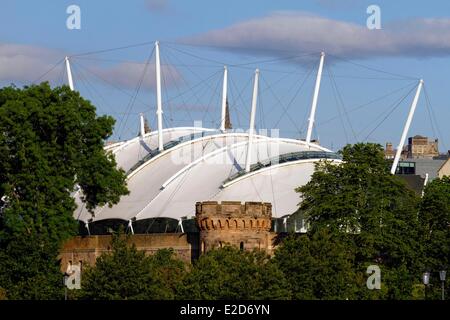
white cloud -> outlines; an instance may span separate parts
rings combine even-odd
[[[17,82],[30,83],[36,80],[50,69],[57,61],[63,57],[63,54],[57,51],[35,46],[7,43],[0,43],[0,81],[8,83],[8,84]],[[57,72],[52,72],[46,75],[45,80],[56,81],[59,75]]]
[[[364,6],[363,1],[359,0],[315,0],[318,4],[326,8],[333,9],[333,10],[340,9],[346,9]]]
[[[159,12],[164,11],[168,8],[169,2],[168,0],[146,0],[145,3],[146,7],[151,11],[154,11]]]
[[[48,81],[53,85],[60,85],[61,78],[63,71],[65,74],[65,67],[62,60],[65,55],[62,51],[36,46],[7,43],[0,43],[0,83],[8,85],[14,83],[19,85],[26,84],[30,84],[34,81]],[[125,89],[135,89],[144,71],[144,63],[120,63],[112,66],[102,67],[91,64],[86,64],[86,60],[78,61],[74,57],[72,60],[72,71],[76,89],[78,86],[76,82],[81,77],[91,76],[91,74],[77,67],[78,62],[94,74],[104,78],[109,82]],[[181,73],[173,66],[167,65],[162,65],[161,70],[164,80],[164,85],[168,87],[182,82]],[[143,79],[142,88],[152,90],[156,89],[155,68],[154,63],[150,63]],[[60,64],[51,70],[59,60]],[[98,78],[92,76],[92,80],[98,80]],[[82,75],[76,74],[83,71]],[[62,80],[66,83],[66,79]]]
[[[450,55],[450,19],[417,19],[404,21],[388,25],[383,25],[381,30],[369,30],[366,26],[327,18],[302,12],[277,12],[268,16],[249,20],[232,25],[223,29],[216,30],[181,40],[187,43],[239,48],[256,53],[274,54],[274,50],[280,50],[279,56],[282,50],[296,52],[325,52],[349,58],[365,58],[385,56],[428,57]]]
[[[142,88],[145,89],[156,90],[155,64],[153,63],[149,64],[144,75],[144,65],[140,63],[133,63],[127,62],[118,64],[109,68],[102,68],[96,67],[92,70],[97,74],[111,82],[127,89],[135,89],[142,77]],[[167,65],[161,65],[161,73],[164,80],[164,86],[169,87],[182,82],[181,73],[173,66]]]

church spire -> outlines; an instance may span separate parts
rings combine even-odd
[[[229,109],[228,99],[226,99],[226,107],[225,124],[225,128],[226,130],[231,129],[232,129],[232,126],[230,118]]]

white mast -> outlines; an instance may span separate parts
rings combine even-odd
[[[72,77],[71,69],[69,59],[66,55],[65,59],[65,63],[67,72],[68,82],[69,86],[72,91],[74,90],[73,80]]]
[[[143,137],[144,137],[145,133],[145,127],[144,114],[142,113],[140,113],[140,136]]]
[[[423,186],[422,193],[422,197],[424,196],[425,192],[425,187],[427,186],[429,178],[429,174],[427,173],[426,173]]]
[[[161,91],[161,79],[160,60],[159,45],[159,41],[155,42],[156,65],[156,73],[157,95],[157,110],[158,134],[158,147],[159,151],[163,151],[163,146],[162,125],[162,118],[163,110],[162,112]]]
[[[132,222],[131,218],[128,222],[128,227],[133,235],[134,235],[134,231],[132,223]]]
[[[252,146],[253,138],[254,126],[256,110],[257,98],[258,92],[259,70],[260,69],[256,69],[255,72],[254,84],[252,102],[249,131],[248,140],[248,145],[246,158],[245,171],[248,172],[250,171],[251,158]]]
[[[182,219],[179,219],[178,222],[178,226],[179,224],[182,233],[184,233],[184,229],[182,221]]]
[[[410,109],[408,117],[404,127],[400,142],[396,152],[396,156],[395,156],[393,164],[391,168],[391,174],[395,174],[395,173],[404,145],[414,114],[418,101],[420,94],[424,81],[421,79],[418,84],[416,93]]]
[[[314,92],[311,109],[309,120],[307,135],[306,139],[306,143],[309,145],[311,141],[311,137],[314,123],[315,119],[315,114],[317,105],[318,97],[320,86],[322,74],[324,60],[325,54],[324,52],[321,52],[321,54],[319,66],[316,80]]]
[[[220,130],[223,132],[225,132],[226,113],[227,95],[227,68],[228,67],[224,66],[223,83],[222,101],[221,120]]]

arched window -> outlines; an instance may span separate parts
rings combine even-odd
[[[244,242],[240,242],[240,250],[243,251],[244,249]]]

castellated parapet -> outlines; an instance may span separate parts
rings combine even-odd
[[[196,202],[196,218],[197,224],[200,230],[200,246],[201,254],[214,248],[222,247],[226,245],[232,245],[238,247],[243,250],[251,250],[255,248],[265,250],[268,252],[272,252],[272,240],[273,236],[270,234],[272,213],[272,207],[271,203],[255,202],[222,201],[221,203],[214,201]]]

